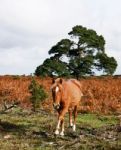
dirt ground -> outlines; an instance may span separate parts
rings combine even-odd
[[[38,112],[34,113],[30,111],[21,109],[22,108],[14,108],[14,109],[2,114],[0,114],[0,150],[65,150],[71,150],[69,149],[76,150],[121,150],[121,129],[118,122],[117,117],[113,115],[109,116],[106,116],[94,114],[78,114],[77,123],[77,131],[72,133],[72,129],[68,127],[68,115],[66,115],[65,120],[65,134],[63,137],[54,135],[54,131],[57,123],[56,113],[52,113],[46,112],[42,110]]]

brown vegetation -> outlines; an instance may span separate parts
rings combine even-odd
[[[80,81],[82,84],[82,89],[84,96],[80,104],[80,108],[79,109],[84,112],[98,112],[105,113],[120,112],[121,110],[121,78],[120,76],[118,77],[92,77],[85,79],[80,79]],[[31,81],[31,76],[0,76],[0,103],[1,105],[6,102],[10,103],[14,101],[19,101],[21,106],[24,107],[30,107],[31,105],[29,100],[30,94],[28,88],[29,85]],[[51,83],[51,78],[42,78],[36,77],[36,79],[38,83],[43,85],[45,89],[49,96],[45,101],[43,105],[45,107],[51,110],[52,106],[52,101],[50,89]]]

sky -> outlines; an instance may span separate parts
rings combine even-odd
[[[121,41],[121,0],[0,0],[0,75],[29,75],[35,71],[36,67],[43,63],[44,60],[49,57],[48,52],[52,46],[64,38],[69,38],[68,34],[74,26],[79,25],[92,29],[96,31],[98,35],[102,35],[106,41],[105,49],[108,56],[113,56],[117,60],[118,64],[115,74],[121,74]]]

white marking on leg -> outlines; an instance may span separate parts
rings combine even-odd
[[[60,125],[60,121],[59,119],[56,129],[55,134],[58,135],[59,133]]]
[[[76,131],[76,125],[74,123],[73,127],[73,131]]]
[[[73,127],[72,118],[70,121],[70,126]]]
[[[57,129],[61,128],[60,127],[60,120],[59,120],[57,125]]]
[[[64,127],[60,133],[61,136],[64,136]]]

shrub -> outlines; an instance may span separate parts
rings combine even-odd
[[[40,105],[40,101],[41,102],[47,98],[47,95],[42,85],[39,85],[33,77],[32,80],[29,86],[29,92],[31,93],[30,100],[32,104],[33,111],[36,111],[37,107],[38,109]]]

